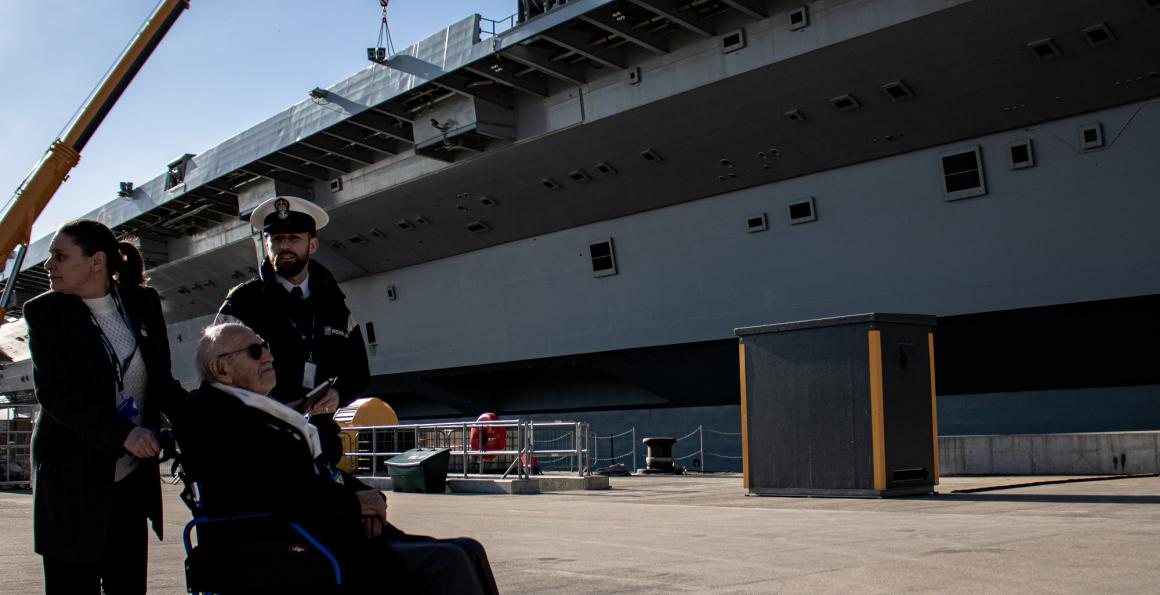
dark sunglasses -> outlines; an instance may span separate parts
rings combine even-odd
[[[240,349],[220,354],[215,357],[220,358],[243,352],[246,352],[252,359],[256,361],[260,360],[263,354],[263,350],[269,350],[268,343],[264,340],[259,343],[254,343]]]

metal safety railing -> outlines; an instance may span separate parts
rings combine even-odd
[[[637,472],[637,451],[636,428],[633,427],[628,430],[617,434],[612,434],[605,436],[594,436],[592,449],[593,455],[593,464],[597,465],[603,461],[607,461],[609,466],[614,465],[626,458],[630,459],[632,472]],[[616,455],[616,439],[631,436],[629,440],[630,449],[621,455]],[[599,457],[599,439],[609,440],[609,457]]]
[[[695,429],[677,439],[673,447],[673,462],[692,460],[692,467],[702,473],[708,470],[707,457],[725,460],[735,460],[740,461],[742,457],[740,443],[741,432],[726,432],[698,425]],[[629,458],[631,462],[631,470],[635,473],[638,469],[638,449],[637,430],[635,426],[617,434],[601,435],[593,435],[592,454],[592,463],[596,469],[602,468],[602,463],[606,463],[610,466]],[[724,452],[706,451],[706,435],[737,438],[736,450]],[[626,436],[631,436],[623,451],[618,451],[617,447]],[[608,441],[607,456],[601,456],[601,441]],[[690,446],[694,449],[683,454],[677,454]],[[719,444],[718,448],[729,445]]]
[[[517,14],[514,13],[505,18],[497,19],[492,19],[481,16],[479,25],[480,29],[480,36],[481,40],[486,40],[497,36],[501,33],[513,28],[517,23]]]
[[[341,428],[346,436],[344,454],[351,461],[354,472],[374,476],[387,474],[386,460],[414,448],[448,448],[452,452],[448,473],[467,477],[472,473],[510,475],[526,478],[544,470],[566,470],[582,476],[590,474],[591,462],[588,447],[592,433],[588,423],[567,421],[539,422],[523,420],[500,420],[381,426],[354,426]]]
[[[20,489],[30,487],[32,470],[31,463],[31,440],[33,420],[37,409],[35,405],[21,404],[1,404],[0,409],[0,489]]]
[[[520,0],[517,4],[517,12],[500,19],[492,19],[481,16],[479,20],[480,40],[484,41],[496,37],[502,33],[538,16],[542,15],[564,6],[568,0]]]

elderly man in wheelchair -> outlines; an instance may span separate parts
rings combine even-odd
[[[497,588],[483,547],[472,539],[435,539],[405,534],[386,520],[386,496],[349,475],[334,470],[324,457],[317,431],[296,411],[266,396],[276,383],[271,354],[262,339],[243,324],[225,324],[207,327],[197,347],[197,362],[204,383],[189,396],[175,428],[195,516],[186,536],[196,526],[198,543],[185,563],[190,591],[236,592],[447,593],[497,593]]]

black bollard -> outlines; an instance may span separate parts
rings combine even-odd
[[[672,449],[677,439],[669,437],[649,437],[642,440],[648,450],[646,458],[646,468],[641,472],[646,473],[661,473],[670,474],[677,473],[672,454]]]

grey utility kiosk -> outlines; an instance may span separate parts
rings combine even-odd
[[[735,329],[740,340],[743,446],[743,468],[746,488],[751,495],[795,495],[875,497],[930,493],[938,480],[937,429],[934,386],[933,316],[872,313]]]

